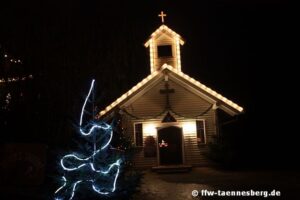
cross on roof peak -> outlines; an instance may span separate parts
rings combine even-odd
[[[175,92],[175,91],[174,89],[170,89],[169,87],[168,80],[166,77],[165,84],[165,89],[160,89],[160,93],[163,94],[167,95],[166,96],[166,110],[170,110],[171,108],[169,97],[169,94],[171,94]]]
[[[159,18],[160,16],[163,24],[164,22],[164,17],[168,16],[166,15],[162,10],[158,16]]]

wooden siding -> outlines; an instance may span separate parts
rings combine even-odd
[[[162,34],[155,40],[154,53],[154,65],[155,69],[159,70],[162,65],[166,63],[169,65],[173,66],[175,68],[177,67],[176,60],[176,46],[173,38],[169,36],[165,35],[167,34]],[[172,57],[158,57],[157,46],[161,46],[159,45],[171,45],[172,47]]]
[[[213,136],[215,133],[213,125],[210,120],[209,115],[213,115],[213,111],[211,109],[210,113],[211,112],[208,116],[201,118],[205,120],[206,140],[206,144],[202,144],[198,145],[197,140],[197,135],[196,130],[188,133],[184,132],[184,144],[185,164],[189,164],[193,166],[204,166],[208,164],[209,162],[207,159],[205,154],[209,153],[208,152],[208,144],[213,141]]]
[[[184,151],[184,157],[183,159],[185,164],[189,164],[196,166],[207,165],[209,162],[205,155],[208,151],[208,144],[214,141],[214,136],[216,135],[215,110],[211,109],[202,116],[195,117],[207,110],[212,105],[197,95],[188,90],[169,78],[169,88],[175,89],[175,93],[170,94],[170,103],[173,110],[181,116],[176,116],[181,127],[181,123],[187,120],[195,122],[196,119],[200,119],[205,120],[206,144],[197,145],[197,138],[196,129],[192,132],[185,132],[183,129],[184,145],[183,143]],[[128,115],[124,115],[124,120],[126,128],[126,132],[134,139],[134,131],[133,127],[135,122],[142,122],[144,127],[148,127],[144,125],[152,121],[156,123],[156,127],[159,127],[163,124],[159,124],[163,116],[158,116],[155,120],[153,116],[156,116],[164,110],[166,103],[166,96],[161,94],[160,93],[160,89],[164,89],[165,83],[163,76],[160,81],[155,86],[138,98],[125,108],[128,112],[141,119],[134,119]],[[135,167],[150,167],[158,165],[158,157],[146,158],[144,156],[143,148],[137,148],[137,152],[134,161]],[[146,133],[144,133],[143,137],[145,141]],[[156,138],[156,132],[153,136]]]

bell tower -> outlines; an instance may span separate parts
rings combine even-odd
[[[162,12],[157,16],[161,17],[163,23],[158,29],[154,31],[144,45],[148,48],[149,46],[150,56],[150,61],[151,73],[156,72],[154,71],[159,71],[162,65],[167,64],[171,66],[175,69],[179,71],[181,71],[181,66],[180,45],[184,45],[184,42],[180,35],[175,32],[165,25],[164,24],[164,19],[167,15]]]

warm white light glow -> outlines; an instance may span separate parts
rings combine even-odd
[[[161,12],[158,16],[161,18],[162,22],[163,24],[164,22],[164,17],[168,16],[162,11]]]
[[[133,93],[140,88],[146,84],[156,76],[162,71],[166,69],[167,69],[173,72],[184,79],[193,84],[200,89],[201,89],[230,106],[240,112],[243,112],[243,108],[234,103],[215,91],[196,80],[187,75],[182,72],[175,69],[172,66],[165,64],[161,67],[161,71],[155,71],[148,76],[135,86],[126,93],[121,96],[121,100],[117,101],[117,100],[110,105],[105,108],[104,110],[100,111],[100,116],[102,116],[108,112],[114,107]]]
[[[153,39],[150,39],[150,48],[149,46],[150,54],[150,61],[151,73],[153,73],[154,69],[154,48]]]
[[[151,44],[149,44],[151,39],[156,36],[163,31],[165,31],[174,36],[175,37],[179,37],[180,39],[180,41],[179,41],[182,46],[184,43],[184,42],[179,34],[178,34],[169,28],[165,25],[161,25],[156,31],[151,34],[151,38],[144,44],[146,48],[147,47]]]
[[[100,115],[99,117],[104,115],[104,114],[108,112],[117,105],[125,99],[136,91],[143,86],[148,82],[159,73],[156,71],[153,72],[153,73],[148,76],[135,86],[128,91],[128,92],[124,94],[118,99],[112,103],[99,113]]]
[[[183,132],[185,134],[197,133],[196,132],[196,125],[195,121],[190,121],[186,122],[182,122]]]
[[[154,123],[146,123],[144,124],[143,125],[143,132],[144,136],[155,136],[157,131],[156,127],[158,126]]]
[[[177,64],[177,70],[180,71],[181,71],[181,63],[180,48],[180,39],[177,35],[176,40],[176,50]]]
[[[219,94],[215,91],[196,80],[181,72],[177,72],[175,69],[170,66],[165,64],[162,68],[162,70],[167,68],[168,69],[171,71],[172,71],[180,76],[185,79],[199,87],[208,93],[217,98],[220,100],[221,100],[230,106],[234,108],[240,112],[244,111],[242,110],[244,109],[226,98]]]
[[[131,89],[126,93],[122,95],[120,100],[114,102],[105,108],[104,110],[100,111],[100,116],[102,116],[106,113],[110,111],[111,109],[124,100],[130,95],[143,86],[151,80],[157,75],[159,74],[159,72],[164,70],[167,69],[173,72],[184,79],[192,83],[199,88],[200,88],[213,96],[218,99],[222,101],[242,113],[244,109],[231,101],[224,97],[220,94],[201,83],[192,78],[180,71],[175,70],[172,66],[165,64],[164,64],[161,69],[160,71],[156,71],[155,71],[145,78],[139,83]]]
[[[167,69],[173,72],[190,83],[194,84],[198,88],[202,90],[231,107],[240,112],[243,112],[243,108],[234,103],[215,91],[208,87],[191,77],[185,74],[181,70],[181,64],[180,45],[184,45],[184,42],[180,35],[175,32],[169,28],[165,25],[162,25],[152,33],[150,39],[145,43],[145,47],[149,47],[150,55],[150,66],[151,74],[144,79],[139,83],[128,91],[128,92],[124,94],[110,105],[105,108],[104,110],[100,111],[99,116],[100,117],[104,115],[127,98],[133,94],[139,89],[149,82],[151,80],[158,74],[164,70]],[[159,69],[154,67],[161,67],[157,66],[157,57],[156,59],[157,53],[156,48],[157,46],[156,41],[159,36],[167,32],[172,37],[173,41],[173,52],[175,48],[175,63],[173,67],[169,65],[165,64]]]
[[[23,80],[33,79],[33,75],[27,75],[29,76],[19,77],[11,77],[6,79],[8,80],[2,79],[4,78],[0,79],[0,84],[8,82],[25,81]]]

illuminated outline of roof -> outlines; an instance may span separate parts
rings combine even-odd
[[[103,116],[104,115],[110,111],[127,98],[138,90],[163,71],[167,69],[176,74],[187,81],[195,86],[199,89],[203,90],[217,99],[221,101],[232,108],[241,113],[244,109],[242,107],[223,96],[215,91],[189,76],[180,71],[181,72],[176,71],[172,66],[165,64],[161,67],[161,71],[156,71],[152,73],[145,78],[140,82],[133,87],[109,105],[103,110],[99,112],[99,117]]]
[[[144,45],[146,46],[144,47],[148,47],[150,43],[150,40],[154,37],[156,36],[163,31],[165,31],[172,35],[172,36],[176,38],[177,36],[179,39],[179,41],[182,46],[184,43],[184,41],[181,36],[171,29],[165,25],[162,25],[152,33],[150,38],[146,41]]]

